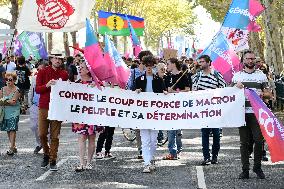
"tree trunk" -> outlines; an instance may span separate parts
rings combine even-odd
[[[251,32],[249,36],[249,43],[250,49],[252,49],[255,53],[256,56],[262,58],[260,59],[264,59],[264,42],[261,40],[258,32]]]
[[[63,33],[63,39],[65,54],[65,56],[68,56],[66,57],[70,56],[69,42],[68,37],[68,33],[64,32]]]
[[[273,4],[273,1],[269,0],[263,0],[264,4],[267,9],[264,11],[263,15],[263,19],[265,27],[265,42],[266,44],[265,59],[269,66],[273,66],[275,74],[279,74],[283,69],[283,65],[281,55],[281,49],[279,40],[280,38],[279,31],[279,27],[277,23],[277,15],[275,8]]]
[[[74,32],[70,32],[72,39],[72,44],[74,47],[77,43],[77,39],[76,36],[77,32],[75,30]]]
[[[50,54],[53,48],[53,33],[48,33],[48,53]]]
[[[19,4],[18,0],[11,0],[11,6],[12,4],[10,11],[10,12],[12,16],[11,24],[10,27],[11,29],[15,29],[15,28],[19,14]]]

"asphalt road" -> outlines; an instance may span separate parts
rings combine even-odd
[[[0,188],[11,188],[28,189],[51,188],[55,189],[72,188],[158,188],[162,189],[167,188],[182,188],[186,189],[203,188],[213,189],[217,188],[265,189],[273,188],[277,189],[284,188],[284,162],[273,164],[271,161],[263,162],[263,170],[267,178],[264,180],[257,179],[255,174],[251,171],[251,178],[247,180],[239,180],[238,176],[241,171],[238,130],[235,128],[224,129],[224,135],[221,140],[221,149],[219,155],[219,164],[206,166],[205,167],[199,166],[203,158],[201,148],[201,136],[199,130],[188,130],[184,131],[183,140],[183,152],[180,160],[166,161],[161,159],[167,152],[166,146],[158,148],[157,155],[157,169],[154,173],[148,174],[142,173],[143,166],[142,161],[136,159],[137,153],[135,142],[129,142],[123,137],[121,129],[117,128],[115,132],[112,153],[117,157],[114,159],[104,160],[98,160],[94,161],[95,166],[94,170],[77,173],[73,169],[79,164],[78,153],[77,136],[72,132],[69,125],[62,126],[59,153],[59,172],[50,172],[39,168],[43,157],[42,152],[36,155],[32,154],[35,147],[35,140],[29,127],[30,122],[28,115],[21,116],[19,130],[17,134],[17,140],[18,154],[12,157],[7,156],[6,152],[8,148],[8,139],[6,133],[0,131]]]

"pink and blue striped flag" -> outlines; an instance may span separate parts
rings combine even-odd
[[[115,47],[113,43],[108,37],[106,34],[105,54],[106,54],[105,58],[109,65],[114,65],[114,66],[116,73],[116,80],[112,81],[115,83],[121,88],[123,89],[125,88],[128,81],[130,75],[130,71],[129,69],[123,60],[121,56]],[[114,79],[113,77],[112,79]]]
[[[142,51],[141,44],[138,38],[132,25],[128,17],[127,18],[127,14],[126,16],[127,20],[130,31],[130,37],[132,42],[133,50],[133,54],[136,58],[141,51]]]
[[[115,62],[113,58],[113,52],[111,46],[110,40],[107,34],[105,34],[105,39],[104,56],[105,62],[108,66],[109,70],[108,71],[109,75],[108,79],[106,79],[107,82],[111,82],[115,84],[119,83],[118,82]]]
[[[103,54],[96,36],[95,37],[94,31],[90,23],[89,19],[86,19],[86,39],[84,53],[85,58],[87,61],[91,69],[99,80],[104,81],[108,78],[108,73],[107,75],[108,68],[103,57]]]
[[[257,119],[263,135],[265,139],[269,149],[271,157],[271,161],[274,163],[275,162],[284,161],[284,129],[283,125],[271,111],[264,103],[257,93],[254,91],[249,89],[245,89],[245,93],[251,104],[255,115]]]
[[[259,31],[258,29],[250,27],[252,26],[250,25],[257,25],[256,22],[256,17],[260,15],[264,8],[257,0],[233,0],[228,11],[223,23],[223,27],[235,28],[237,29],[253,31]]]
[[[240,61],[238,57],[234,51],[231,45],[228,41],[225,35],[220,32],[214,37],[214,38],[209,46],[202,51],[199,56],[203,55],[207,55],[211,57],[212,63],[213,68],[217,70],[222,74],[224,78],[227,83],[231,83],[232,78],[234,73],[239,71],[240,69]]]

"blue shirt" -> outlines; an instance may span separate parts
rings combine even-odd
[[[145,92],[153,92],[152,82],[153,80],[153,76],[146,76],[147,82]]]

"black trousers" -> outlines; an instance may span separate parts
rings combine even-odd
[[[246,126],[241,127],[239,128],[240,140],[240,147],[241,155],[242,169],[246,171],[247,170],[249,170],[249,165],[250,165],[249,161],[251,141],[253,140],[254,142],[254,165],[253,169],[259,169],[261,168],[262,150],[263,137],[258,123],[256,117],[252,114],[246,114],[245,118],[246,122]]]
[[[115,127],[105,127],[105,131],[101,134],[99,136],[97,143],[96,153],[101,152],[104,144],[105,142],[105,153],[109,153],[111,149],[113,138]]]

